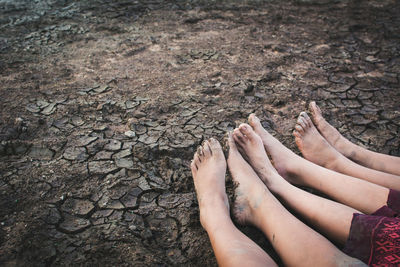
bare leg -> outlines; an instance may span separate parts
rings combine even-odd
[[[332,146],[342,154],[348,158],[366,167],[380,171],[396,175],[400,175],[400,158],[371,151],[364,148],[356,145],[352,143],[344,137],[332,126],[323,118],[320,109],[315,102],[311,102],[309,107],[315,124],[319,131]]]
[[[247,125],[241,125],[240,130],[236,128],[233,135],[242,154],[246,155],[250,163],[258,175],[264,183],[272,192],[277,194],[291,207],[301,214],[312,223],[320,229],[332,239],[342,244],[347,240],[350,228],[352,217],[354,213],[359,213],[359,211],[339,203],[316,196],[295,187],[282,178],[273,167],[268,158],[264,149],[261,138]]]
[[[229,214],[229,206],[225,188],[225,184],[226,162],[220,144],[215,139],[211,139],[203,144],[194,156],[191,166],[194,182],[199,203],[201,224],[205,229],[209,236],[217,261],[220,266],[241,266],[245,263],[251,266],[277,266],[273,260],[257,245],[234,226]]]
[[[350,160],[340,153],[327,142],[321,135],[315,127],[309,116],[308,116],[306,112],[301,112],[298,118],[294,133],[296,143],[305,158],[319,165],[338,172],[374,183],[391,189],[400,190],[400,176],[395,175],[364,167]]]
[[[235,142],[230,135],[229,142],[230,148],[228,162],[229,169],[232,175],[233,180],[237,183],[236,193],[237,197],[235,201],[234,210],[234,216],[242,223],[250,223],[261,229],[270,241],[280,256],[286,266],[365,266],[363,263],[344,254],[325,238],[304,224],[287,211],[271,193],[258,177],[250,165],[243,159],[236,146]],[[340,223],[344,222],[348,232],[353,210],[340,204],[335,204],[349,210],[349,214],[340,219],[335,218],[330,224]],[[268,166],[264,168],[265,173],[283,181],[284,181],[274,169],[269,162],[265,162]],[[238,139],[238,146],[242,148],[241,141]],[[336,232],[344,232],[347,230],[337,229]],[[264,154],[266,154],[262,147],[262,142],[261,147]]]
[[[322,192],[339,202],[367,214],[371,214],[381,207],[387,204],[389,189],[363,180],[335,172],[317,165],[298,156],[284,146],[261,126],[259,119],[252,114],[249,118],[249,122],[255,132],[260,136],[265,149],[270,155],[274,165],[279,174],[292,183],[313,188]],[[261,163],[252,162],[252,165],[256,170]],[[244,130],[242,125],[240,130]]]

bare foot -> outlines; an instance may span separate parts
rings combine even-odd
[[[315,127],[310,118],[306,112],[301,112],[298,118],[293,135],[295,136],[295,140],[298,147],[305,158],[316,164],[330,169],[334,169],[338,159],[344,156],[337,151],[323,138]]]
[[[221,147],[218,141],[212,138],[203,143],[203,145],[199,147],[193,158],[191,165],[191,169],[199,205],[200,213],[200,220],[202,225],[206,230],[210,227],[216,226],[215,225],[220,216],[229,217],[229,204],[225,188],[226,161]]]
[[[262,203],[265,192],[268,190],[252,168],[243,158],[237,147],[232,133],[229,133],[228,144],[229,142],[229,147],[228,166],[233,180],[236,185],[235,194],[235,199],[233,207],[233,214],[235,219],[241,224],[245,224],[249,223],[257,226],[257,222],[255,215],[259,207]]]
[[[265,150],[261,138],[253,130],[248,124],[242,124],[234,130],[232,136],[237,145],[238,149],[241,153],[244,158],[250,163],[254,170],[267,186],[269,186],[269,182],[267,178],[271,176],[273,172],[277,172],[272,165],[267,155]]]
[[[353,144],[339,133],[340,132],[331,125],[322,117],[322,113],[320,109],[317,105],[315,101],[311,101],[309,105],[309,109],[311,113],[313,122],[321,134],[327,141],[327,142],[339,152],[345,156],[349,158],[353,152],[354,154],[354,144]]]
[[[303,185],[303,181],[301,180],[301,176],[298,176],[297,174],[304,164],[304,159],[295,154],[281,143],[268,132],[262,126],[259,119],[254,115],[256,114],[251,114],[248,121],[251,126],[256,134],[261,138],[265,151],[270,155],[272,164],[280,175],[284,178],[291,183],[299,185]]]

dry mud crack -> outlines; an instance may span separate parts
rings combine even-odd
[[[202,140],[213,136],[221,140],[226,132],[232,129],[252,112],[256,112],[266,127],[287,146],[296,151],[291,133],[297,116],[312,99],[320,104],[327,119],[352,141],[373,150],[399,156],[400,98],[399,94],[400,56],[400,7],[398,1],[226,1],[61,1],[17,1],[1,0],[0,5],[0,99],[0,263],[7,266],[104,265],[108,266],[157,265],[207,266],[216,264],[209,241],[199,222],[198,209],[189,166],[193,153]],[[241,227],[245,232],[275,257],[271,247],[257,230]]]

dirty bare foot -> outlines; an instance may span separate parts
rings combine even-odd
[[[248,120],[250,125],[253,129],[256,134],[261,138],[265,151],[270,155],[272,164],[280,175],[284,178],[291,183],[299,185],[303,185],[302,177],[297,175],[301,169],[304,164],[304,159],[295,154],[281,143],[268,132],[262,126],[259,119],[254,115],[256,114],[251,114]]]
[[[378,153],[357,145],[351,142],[343,136],[322,117],[321,111],[314,101],[309,105],[312,114],[312,118],[318,130],[331,145],[333,147],[345,157],[358,164],[370,169],[398,176],[400,176],[400,170],[398,167],[400,163],[400,158],[398,157]],[[379,176],[383,176],[383,174],[379,174]],[[391,180],[394,180],[392,176]]]
[[[249,164],[243,158],[237,147],[232,133],[229,133],[228,141],[229,145],[228,167],[233,180],[236,185],[235,194],[235,200],[233,208],[233,214],[236,220],[241,224],[245,224],[249,223],[254,225],[258,225],[254,215],[261,204],[263,200],[263,196],[268,189],[266,187]]]
[[[269,186],[270,181],[268,181],[268,177],[272,175],[273,172],[277,172],[271,163],[267,155],[265,150],[261,139],[253,130],[248,124],[242,124],[234,130],[232,136],[237,145],[238,149],[241,153],[244,158],[248,161],[254,170],[267,186]]]
[[[321,135],[315,127],[313,123],[310,118],[306,112],[301,112],[298,118],[297,123],[293,132],[295,139],[297,145],[304,157],[305,158],[316,164],[330,169],[334,169],[334,167],[337,163],[337,160],[344,156],[340,154],[340,153],[331,146]]]
[[[309,105],[309,109],[311,113],[313,122],[321,134],[327,141],[327,142],[339,152],[345,156],[350,157],[354,150],[354,146],[351,142],[341,135],[339,131],[331,125],[323,118],[322,113],[315,101],[311,101]]]
[[[218,141],[212,138],[203,143],[198,149],[194,156],[191,165],[191,169],[199,205],[200,213],[200,220],[202,225],[206,230],[210,227],[216,226],[219,218],[229,216],[229,204],[225,189],[226,161],[221,147]]]

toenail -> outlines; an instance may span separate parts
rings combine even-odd
[[[251,118],[257,120],[258,120],[258,117],[253,113],[252,115],[251,113]]]

